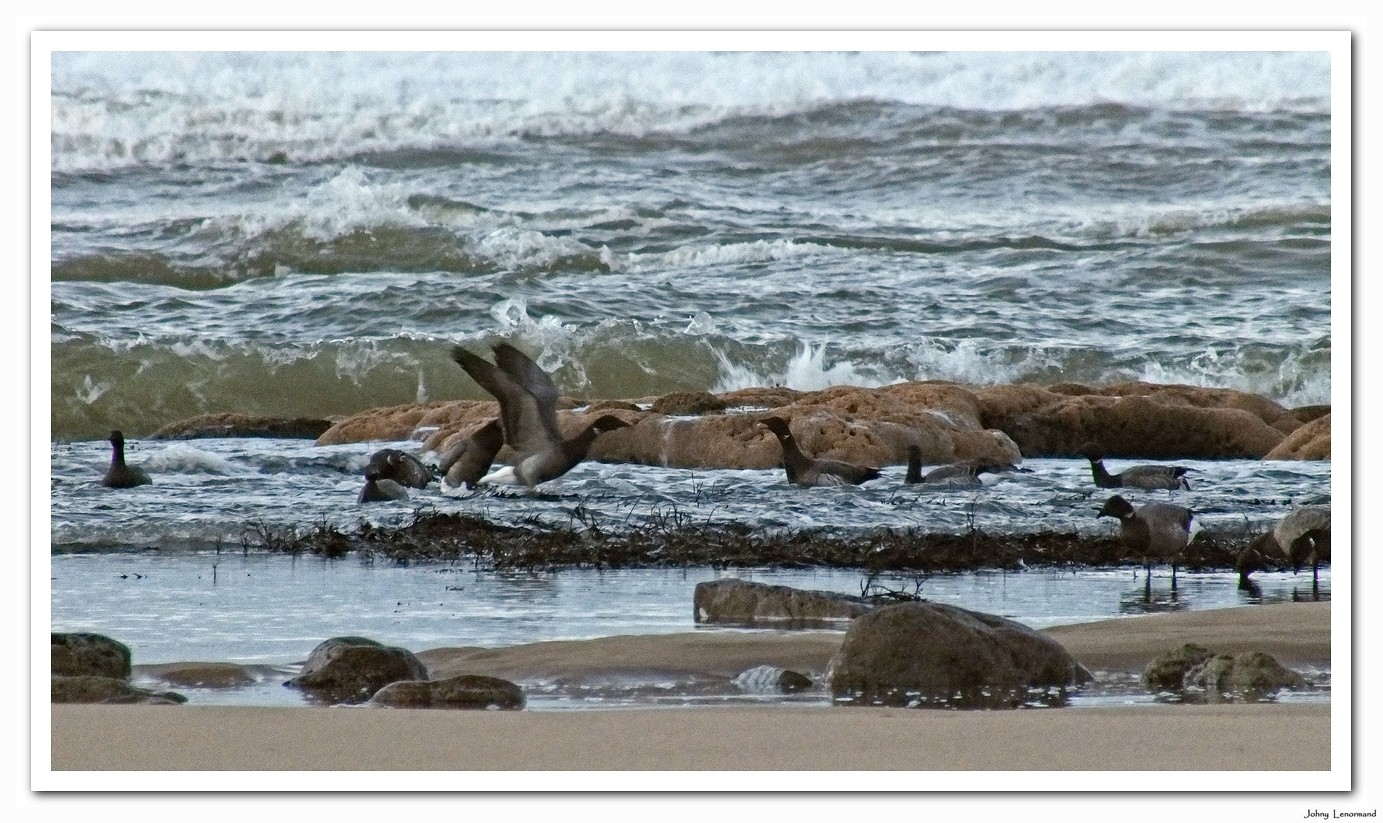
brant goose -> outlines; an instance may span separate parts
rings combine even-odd
[[[455,444],[442,455],[438,471],[444,475],[442,482],[443,490],[464,488],[473,489],[490,468],[495,456],[504,443],[502,427],[498,418],[490,421],[465,440]]]
[[[381,477],[376,471],[367,469],[365,476],[366,482],[358,497],[358,503],[398,500],[407,500],[409,495],[406,489],[401,485],[393,480]]]
[[[150,476],[145,470],[136,466],[126,465],[124,453],[124,439],[121,430],[112,430],[109,437],[112,448],[112,453],[110,465],[101,481],[101,485],[113,488],[128,488],[152,483]]]
[[[556,404],[560,395],[549,375],[527,356],[511,345],[501,343],[494,346],[495,364],[490,363],[459,346],[453,347],[452,358],[476,381],[499,401],[504,442],[516,453],[513,464],[481,478],[479,482],[521,484],[530,488],[563,475],[583,460],[597,434],[630,425],[616,416],[605,414],[589,424],[575,438],[564,439],[556,423]]]
[[[943,465],[933,469],[923,476],[921,470],[922,456],[920,447],[914,445],[908,447],[908,463],[905,484],[926,484],[956,486],[983,486],[981,475],[986,473],[993,474],[1014,471],[1025,471],[1010,463],[998,463],[979,461],[972,461]]]
[[[1242,583],[1246,583],[1249,575],[1269,562],[1285,561],[1291,564],[1295,574],[1307,562],[1311,563],[1313,572],[1313,588],[1318,586],[1318,573],[1320,562],[1330,562],[1331,540],[1331,511],[1329,505],[1312,505],[1301,507],[1282,518],[1270,531],[1255,538],[1239,556],[1236,565]]]
[[[365,471],[367,475],[373,471],[379,478],[393,481],[405,487],[422,489],[426,487],[432,478],[432,472],[417,458],[398,449],[386,448],[375,452],[371,457]]]
[[[759,425],[766,427],[777,437],[783,452],[783,463],[789,482],[800,486],[831,486],[851,484],[855,485],[881,477],[881,471],[877,468],[860,466],[840,461],[811,458],[802,453],[791,433],[788,422],[779,417],[773,416],[759,421]]]
[[[1135,508],[1120,495],[1109,497],[1096,517],[1112,516],[1120,520],[1120,537],[1125,546],[1134,552],[1142,555],[1147,573],[1147,587],[1151,587],[1151,570],[1153,558],[1170,563],[1172,570],[1172,591],[1176,590],[1177,560],[1189,543],[1192,512],[1182,507],[1164,503],[1151,503]]]
[[[1137,465],[1127,468],[1119,474],[1112,475],[1104,468],[1102,451],[1093,444],[1085,444],[1079,453],[1090,462],[1095,485],[1100,488],[1134,487],[1148,489],[1189,489],[1189,481],[1185,476],[1189,469],[1183,466]]]

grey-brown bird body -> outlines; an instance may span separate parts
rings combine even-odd
[[[367,472],[365,485],[358,496],[358,503],[407,500],[409,496],[407,490],[400,484],[392,480],[384,478],[373,472]]]
[[[128,488],[152,483],[152,479],[145,470],[137,466],[131,466],[126,464],[124,452],[124,440],[122,432],[114,429],[110,434],[109,438],[112,448],[111,462],[101,481],[102,486],[114,488]]]
[[[861,466],[842,461],[810,458],[801,451],[787,421],[777,416],[762,419],[759,424],[767,427],[777,438],[783,451],[783,463],[789,483],[804,486],[855,485],[881,477],[879,468]]]
[[[443,474],[443,488],[474,488],[489,471],[496,455],[505,442],[499,418],[490,421],[467,438],[455,444],[443,454],[439,463],[439,473]]]
[[[1135,508],[1121,496],[1115,495],[1108,499],[1097,515],[1116,517],[1120,523],[1120,539],[1129,550],[1143,557],[1145,566],[1150,572],[1153,559],[1172,564],[1172,584],[1175,589],[1177,560],[1184,552],[1190,541],[1190,531],[1193,515],[1189,510],[1172,504],[1156,502],[1143,505]]]
[[[1185,476],[1190,469],[1184,466],[1147,464],[1128,467],[1118,474],[1109,473],[1103,463],[1103,456],[1099,449],[1092,444],[1088,444],[1082,448],[1081,454],[1090,462],[1095,485],[1100,488],[1118,488],[1125,487],[1149,489],[1190,489],[1189,480]]]
[[[1309,562],[1312,566],[1314,579],[1318,579],[1319,564],[1330,561],[1331,545],[1331,511],[1328,505],[1310,505],[1294,510],[1276,523],[1272,530],[1255,538],[1239,557],[1236,567],[1244,579],[1265,562],[1288,563],[1296,571]]]
[[[498,400],[501,413],[500,420],[504,441],[516,454],[513,464],[481,478],[481,483],[517,483],[530,488],[563,475],[583,460],[597,435],[629,425],[615,415],[603,415],[588,425],[574,438],[564,439],[556,421],[556,407],[560,394],[549,375],[517,348],[502,343],[494,346],[495,364],[490,363],[459,346],[453,348],[452,357],[474,380]]]
[[[416,457],[397,449],[387,448],[376,451],[371,457],[365,470],[367,474],[373,472],[382,480],[390,480],[408,488],[425,488],[432,480],[432,472]]]
[[[955,486],[983,486],[982,475],[1016,471],[1017,467],[1013,464],[981,461],[970,461],[944,465],[934,468],[924,475],[921,471],[922,461],[920,447],[910,446],[908,452],[908,465],[904,483]]]

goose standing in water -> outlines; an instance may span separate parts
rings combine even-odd
[[[933,469],[923,476],[921,471],[922,461],[921,449],[915,445],[908,448],[908,465],[904,483],[955,486],[983,486],[981,475],[1017,471],[1025,471],[1010,463],[998,463],[978,461],[943,465]]]
[[[112,447],[112,452],[110,465],[100,482],[104,486],[114,488],[128,488],[152,483],[152,479],[146,471],[137,466],[126,465],[124,453],[124,439],[121,430],[114,430],[110,432],[109,441]]]
[[[1313,588],[1317,588],[1320,562],[1330,562],[1331,542],[1331,510],[1329,505],[1311,505],[1301,507],[1282,518],[1270,531],[1255,538],[1237,559],[1236,569],[1240,574],[1241,585],[1247,583],[1249,574],[1262,567],[1264,563],[1284,561],[1292,565],[1295,574],[1308,561],[1313,567]]]
[[[443,476],[442,484],[443,490],[464,488],[473,489],[488,471],[496,455],[504,443],[503,431],[499,420],[494,418],[466,439],[454,445],[442,455],[438,470]]]
[[[377,451],[372,455],[366,468],[366,474],[373,472],[381,479],[387,479],[409,488],[425,488],[432,479],[432,473],[419,459],[398,449],[387,448]]]
[[[800,486],[818,486],[855,485],[881,477],[879,468],[861,466],[841,461],[809,458],[800,450],[786,420],[773,416],[759,421],[759,425],[766,427],[777,437],[783,452],[783,463],[789,482]]]
[[[377,470],[367,468],[365,475],[366,483],[358,497],[358,503],[375,502],[397,500],[407,500],[409,496],[407,490],[400,484],[393,480],[381,477]]]
[[[452,357],[472,378],[498,400],[501,413],[500,419],[504,443],[516,452],[513,464],[481,478],[479,482],[521,484],[531,489],[539,484],[562,476],[584,459],[595,437],[602,433],[630,425],[614,415],[603,415],[588,425],[575,437],[569,440],[563,437],[556,421],[556,406],[560,394],[549,375],[527,356],[511,345],[502,343],[494,346],[495,364],[490,363],[459,346],[453,348]]]
[[[1150,592],[1152,560],[1155,559],[1172,564],[1172,591],[1177,589],[1176,573],[1177,561],[1190,542],[1190,529],[1193,516],[1189,509],[1165,503],[1151,503],[1135,508],[1120,495],[1109,497],[1096,517],[1112,516],[1120,520],[1120,538],[1127,548],[1143,557],[1147,577],[1146,587]]]
[[[1103,465],[1103,454],[1095,444],[1085,444],[1080,452],[1090,463],[1095,485],[1100,488],[1110,488],[1131,487],[1149,489],[1189,489],[1189,481],[1185,476],[1190,469],[1181,466],[1147,465],[1137,465],[1127,468],[1118,474],[1111,475]]]

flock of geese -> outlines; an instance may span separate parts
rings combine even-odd
[[[524,353],[507,343],[494,345],[494,364],[457,345],[451,352],[452,359],[499,403],[500,415],[443,454],[435,470],[400,449],[383,449],[372,455],[364,471],[366,482],[358,497],[358,503],[408,499],[407,488],[424,488],[438,475],[444,490],[491,484],[538,485],[564,475],[582,461],[598,434],[630,425],[613,415],[601,415],[569,440],[562,435],[555,419],[559,392],[549,375]],[[1143,559],[1149,588],[1153,561],[1171,563],[1171,588],[1175,592],[1177,563],[1191,541],[1192,510],[1171,503],[1153,502],[1136,507],[1117,493],[1106,501],[1096,516],[1117,518],[1123,544]],[[1287,563],[1297,570],[1309,562],[1317,585],[1319,565],[1330,560],[1330,506],[1304,506],[1283,517],[1272,530],[1254,539],[1235,563],[1245,585],[1251,572],[1268,564]],[[857,485],[881,477],[880,468],[810,457],[802,451],[784,418],[772,415],[757,422],[777,437],[788,482],[802,486]],[[1080,451],[1089,462],[1097,488],[1190,489],[1187,466],[1136,465],[1110,475],[1097,446],[1089,443]],[[920,448],[910,446],[906,484],[981,485],[981,475],[1026,470],[1009,463],[969,462],[941,466],[923,475]],[[112,457],[101,485],[126,488],[152,483],[149,473],[125,462],[123,434],[111,431]],[[490,472],[496,454],[507,444],[515,454],[512,464]]]

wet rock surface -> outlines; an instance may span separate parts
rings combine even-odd
[[[1328,460],[1331,456],[1331,414],[1327,411],[1322,415],[1315,418],[1296,429],[1266,455],[1264,459],[1277,460]]]
[[[731,578],[697,583],[694,589],[693,600],[694,621],[701,623],[716,623],[749,624],[785,622],[817,622],[852,619],[872,609],[876,604],[869,599],[832,592],[804,590]]]
[[[104,635],[93,633],[70,633],[52,632],[51,637],[51,673],[55,676],[93,676],[123,680],[128,679],[131,673],[131,650],[122,643]]]
[[[166,439],[175,440],[205,438],[240,438],[251,437],[316,439],[332,426],[331,422],[325,419],[313,418],[288,418],[249,415],[234,413],[214,413],[194,417],[174,422],[159,429],[150,435],[150,439]]]
[[[1092,681],[1091,675],[1060,644],[1013,620],[939,603],[919,602],[880,607],[854,620],[832,662],[827,677],[835,700],[865,705],[943,706],[953,708],[1011,708],[1026,704],[1035,698]]]
[[[435,681],[402,681],[389,684],[377,692],[369,701],[373,705],[400,708],[429,708],[475,710],[496,709],[514,710],[523,708],[525,701],[523,690],[516,684],[500,678],[470,674],[462,674]]]
[[[322,700],[333,702],[364,702],[385,686],[399,680],[426,680],[427,669],[411,651],[398,647],[387,647],[371,639],[354,636],[330,638],[313,649],[300,674],[285,684],[305,691]]]
[[[186,697],[174,692],[158,692],[137,687],[120,678],[92,676],[56,676],[51,677],[51,703],[145,704],[150,705],[174,705],[186,702]]]

